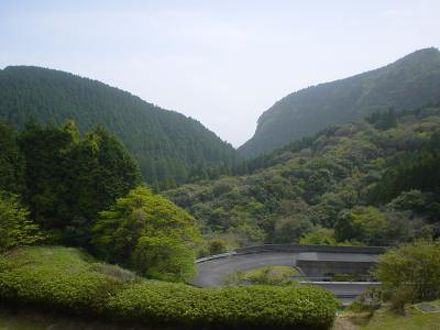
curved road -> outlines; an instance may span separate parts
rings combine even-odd
[[[261,253],[234,254],[221,258],[198,262],[198,276],[192,281],[196,286],[209,287],[222,286],[226,277],[238,271],[243,271],[258,268],[265,266],[274,266],[278,265],[287,266],[295,266],[297,260],[320,261],[364,262],[376,262],[378,257],[376,254],[354,253],[326,252],[259,252]]]
[[[285,266],[295,266],[297,260],[316,261],[323,261],[371,263],[377,262],[378,254],[366,253],[323,252],[275,252],[266,251],[262,252],[248,253],[227,255],[217,258],[200,259],[197,264],[198,268],[198,275],[192,282],[196,285],[202,287],[211,287],[222,286],[227,276],[238,271],[243,271],[258,268],[265,266],[274,266],[278,265]],[[341,301],[345,305],[350,303],[368,287],[379,285],[379,283],[369,282],[311,282],[304,282],[321,286],[333,292]]]

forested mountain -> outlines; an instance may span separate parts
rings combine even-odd
[[[187,182],[194,179],[213,177],[219,173],[226,173],[236,163],[236,151],[197,121],[176,112],[162,109],[129,93],[99,82],[64,72],[37,67],[15,66],[0,70],[0,117],[19,128],[23,128],[26,122],[32,119],[37,121],[61,124],[67,119],[73,119],[82,133],[97,125],[101,125],[116,134],[138,161],[142,173],[146,182],[164,187],[171,187],[177,183]]]
[[[389,244],[421,238],[440,236],[440,148],[440,105],[419,108],[415,110],[396,112],[392,110],[374,113],[365,119],[326,128],[315,135],[284,147],[267,156],[248,163],[253,170],[250,174],[186,185],[165,193],[178,205],[184,207],[200,221],[206,237],[218,246],[222,246],[219,241],[232,245],[258,244],[263,242],[276,243],[296,242],[322,244]]]
[[[362,118],[374,112],[387,110],[391,107],[398,111],[405,109],[413,109],[431,103],[437,103],[440,99],[440,51],[434,47],[417,51],[385,67],[347,78],[306,88],[288,95],[276,103],[260,116],[255,134],[252,138],[239,148],[240,154],[250,157],[269,152],[274,149],[301,138],[313,134],[331,124],[343,123],[358,118]]]

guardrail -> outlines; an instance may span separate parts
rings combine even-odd
[[[196,260],[196,263],[200,263],[212,260],[219,259],[239,255],[269,252],[290,252],[294,253],[303,252],[315,252],[350,253],[375,254],[380,254],[385,253],[386,247],[378,246],[340,246],[318,245],[282,244],[265,244],[265,245],[245,247],[237,249],[233,251],[209,256],[200,258]]]
[[[288,244],[266,244],[264,245],[247,247],[236,249],[235,252],[239,254],[250,253],[275,252],[323,252],[346,253],[352,253],[375,254],[380,254],[385,253],[386,247],[380,246],[341,246],[319,245],[310,245]]]

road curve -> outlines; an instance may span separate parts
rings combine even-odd
[[[210,259],[197,263],[198,273],[196,277],[192,282],[195,285],[203,287],[211,287],[222,286],[226,277],[238,271],[244,271],[265,266],[295,266],[297,260],[324,261],[366,262],[376,262],[378,257],[377,255],[361,253],[318,252],[261,252],[258,253],[234,254],[215,259]]]

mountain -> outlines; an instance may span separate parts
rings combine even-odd
[[[25,66],[13,66],[0,70],[0,118],[21,129],[31,118],[40,122],[59,124],[68,119],[74,119],[82,133],[94,126],[101,125],[110,130],[121,140],[138,161],[142,173],[146,182],[164,187],[170,187],[177,183],[187,182],[194,179],[208,178],[228,171],[236,161],[236,153],[232,146],[224,142],[199,122],[176,112],[162,109],[129,93],[97,81],[60,71],[37,67]]]
[[[385,245],[408,241],[418,238],[440,238],[440,105],[399,112],[391,111],[374,113],[366,118],[343,124],[329,126],[311,137],[285,146],[275,151],[256,162],[252,161],[253,172],[237,176],[224,176],[219,179],[188,184],[163,193],[178,205],[185,208],[198,220],[207,239],[212,241],[214,248],[221,241],[227,242],[230,247],[265,243],[356,244]]]
[[[347,78],[303,89],[287,96],[277,102],[259,117],[255,135],[238,149],[243,156],[251,157],[268,152],[276,148],[303,137],[315,133],[328,125],[346,122],[358,118],[362,118],[373,112],[386,110],[391,107],[398,111],[405,109],[412,109],[440,101],[440,51],[435,48],[427,48],[415,52],[404,57],[393,63],[381,68]]]

